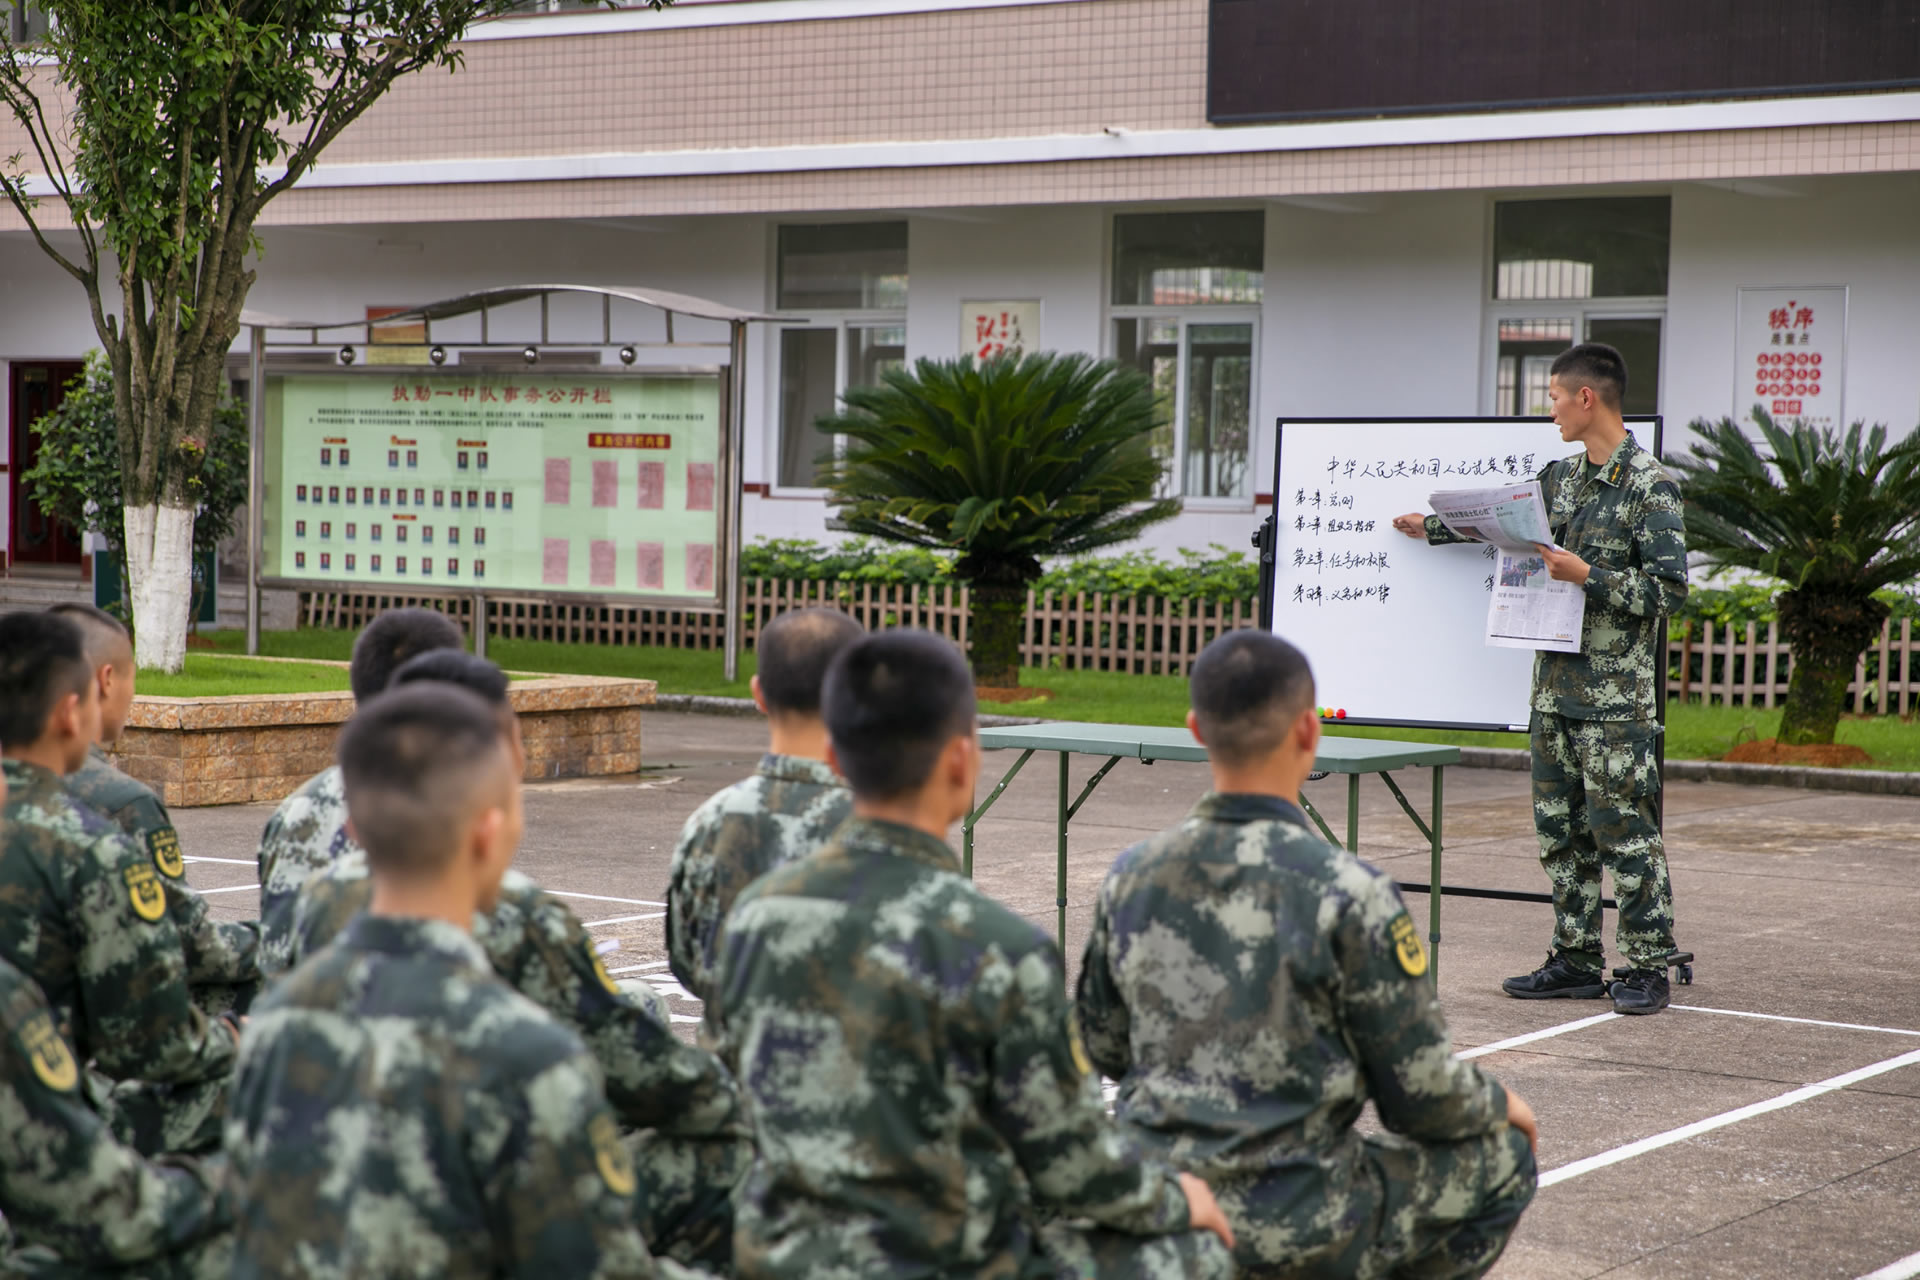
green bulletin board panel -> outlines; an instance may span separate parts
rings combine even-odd
[[[640,597],[705,604],[718,602],[721,567],[719,504],[721,382],[718,371],[633,374],[371,370],[269,376],[266,389],[263,563],[267,578],[339,586]]]

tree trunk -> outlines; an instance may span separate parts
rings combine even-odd
[[[996,688],[1016,688],[1019,682],[1020,636],[1028,590],[1025,584],[1011,586],[969,583],[969,657],[976,686]]]
[[[192,587],[192,555],[193,509],[154,503],[124,508],[125,562],[130,583],[137,667],[173,673],[182,670]]]
[[[1787,745],[1832,744],[1845,703],[1846,689],[1861,653],[1870,642],[1890,610],[1869,596],[1853,594],[1820,594],[1803,589],[1784,592],[1777,599],[1781,632],[1793,651],[1794,664],[1777,739]]]

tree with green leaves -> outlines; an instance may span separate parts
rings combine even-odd
[[[1002,355],[984,362],[919,360],[912,369],[889,369],[878,385],[847,390],[843,412],[819,419],[818,430],[845,439],[844,452],[823,459],[823,483],[844,527],[857,534],[959,553],[952,573],[970,587],[969,646],[975,679],[985,687],[1018,685],[1020,627],[1028,586],[1042,574],[1042,557],[1075,555],[1134,539],[1149,526],[1178,514],[1178,501],[1154,497],[1164,472],[1151,443],[1162,412],[1147,376],[1129,367],[1079,354]]]
[[[401,77],[426,67],[458,68],[458,40],[474,21],[513,9],[515,0],[35,0],[52,24],[43,42],[24,48],[0,40],[0,98],[26,136],[31,153],[12,156],[0,184],[42,250],[80,285],[113,376],[126,551],[140,665],[175,671],[183,661],[196,499],[190,483],[226,389],[224,361],[238,333],[260,246],[254,228],[267,204],[296,185],[331,143]],[[47,233],[70,227],[78,250],[56,246]]]
[[[82,372],[68,384],[61,405],[29,426],[39,439],[35,465],[21,476],[23,484],[39,506],[55,519],[103,537],[119,565],[122,604],[131,599],[123,540],[120,457],[112,372],[102,352],[89,352]],[[249,430],[245,408],[228,398],[215,411],[206,448],[188,447],[185,486],[196,502],[192,546],[196,559],[215,551],[233,531],[240,508],[246,503]],[[196,579],[189,618],[198,617],[201,593],[211,585]]]
[[[1797,422],[1785,429],[1756,405],[1752,413],[1766,452],[1732,418],[1690,424],[1699,437],[1686,456],[1667,459],[1684,489],[1689,547],[1715,569],[1737,568],[1765,575],[1786,584],[1776,601],[1780,628],[1792,651],[1793,667],[1778,737],[1783,744],[1833,743],[1855,662],[1879,631],[1889,609],[1873,593],[1920,578],[1920,432],[1888,447],[1886,427],[1856,423],[1843,433]]]

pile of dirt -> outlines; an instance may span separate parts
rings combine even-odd
[[[975,689],[980,700],[1003,704],[1051,700],[1055,695],[1051,689],[1025,687],[1005,688],[980,686]]]
[[[1821,744],[1787,745],[1771,739],[1743,742],[1721,758],[1728,762],[1840,768],[1874,764],[1873,757],[1859,747],[1846,744]]]

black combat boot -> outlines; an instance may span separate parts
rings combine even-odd
[[[1503,990],[1513,998],[1528,999],[1566,998],[1571,999],[1598,999],[1608,993],[1602,971],[1585,969],[1575,964],[1562,953],[1556,951],[1550,953],[1545,964],[1531,973],[1505,979],[1502,984]]]
[[[1670,984],[1665,970],[1632,969],[1624,972],[1624,976],[1610,985],[1610,991],[1615,1012],[1623,1015],[1646,1015],[1656,1013],[1670,1005]]]

